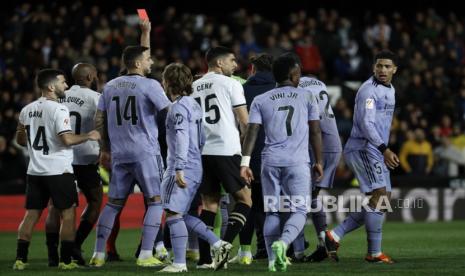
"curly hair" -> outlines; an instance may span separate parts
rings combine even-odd
[[[165,67],[162,75],[165,86],[165,90],[168,95],[178,95],[187,96],[192,94],[192,87],[193,77],[191,71],[188,67],[183,64],[179,63],[172,63]]]

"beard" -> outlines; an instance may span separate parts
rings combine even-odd
[[[151,68],[146,68],[144,71],[144,76],[149,76],[151,72]]]
[[[56,93],[57,98],[60,99],[64,99],[65,98],[65,94],[64,91],[60,93]]]

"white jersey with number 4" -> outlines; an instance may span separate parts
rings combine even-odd
[[[44,96],[29,104],[22,109],[19,118],[19,122],[25,126],[28,140],[27,145],[30,158],[27,174],[43,176],[50,175],[60,175],[64,173],[73,173],[72,163],[73,159],[73,152],[72,148],[64,145],[59,136],[65,133],[72,132],[70,122],[69,111],[67,107],[55,101],[46,99]]]
[[[209,72],[193,83],[193,94],[191,95],[200,105],[203,111],[203,124],[205,129],[206,141],[202,151],[202,155],[210,155],[231,156],[237,154],[241,154],[241,149],[239,132],[233,110],[235,108],[246,104],[242,85],[237,81],[224,75],[212,72]]]
[[[73,85],[69,90],[65,91],[66,97],[60,101],[69,108],[72,128],[76,134],[86,133],[95,129],[94,118],[97,109],[100,93],[85,87],[81,87],[78,85]],[[97,141],[86,141],[88,142],[73,146],[74,154],[74,158],[73,165],[80,165],[97,164],[99,153],[99,145]]]

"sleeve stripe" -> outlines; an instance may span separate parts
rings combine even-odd
[[[245,103],[241,104],[235,105],[232,107],[235,108],[246,105],[248,104]]]
[[[73,132],[70,130],[65,130],[63,131],[62,131],[56,134],[59,135],[57,136],[64,134],[64,133]]]

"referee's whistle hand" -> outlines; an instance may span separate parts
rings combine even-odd
[[[243,180],[249,185],[251,184],[251,183],[254,179],[252,171],[249,167],[243,166],[242,166],[240,170],[240,175]]]

